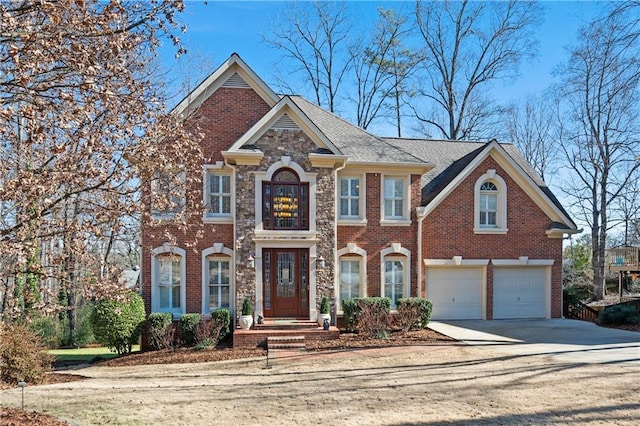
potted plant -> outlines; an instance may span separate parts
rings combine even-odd
[[[320,306],[320,313],[318,314],[317,321],[319,326],[323,326],[325,318],[326,319],[330,322],[331,320],[330,310],[330,306],[329,299],[325,296],[323,296]]]
[[[253,324],[253,310],[251,304],[251,300],[249,297],[245,297],[243,301],[242,309],[242,313],[238,321],[240,328],[247,330],[250,329]]]

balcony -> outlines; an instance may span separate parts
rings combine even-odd
[[[640,272],[639,257],[640,251],[640,247],[620,247],[618,248],[614,248],[607,250],[607,256],[606,260],[610,272]]]

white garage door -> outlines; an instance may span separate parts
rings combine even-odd
[[[546,318],[546,267],[501,267],[494,269],[493,300],[493,319],[524,318]]]
[[[433,302],[432,318],[436,320],[467,319],[482,319],[482,294],[483,268],[473,267],[432,267],[426,269],[426,297]]]

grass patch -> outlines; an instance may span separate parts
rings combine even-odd
[[[108,348],[104,347],[87,347],[89,348],[59,349],[49,350],[49,353],[55,357],[57,362],[88,362],[96,360],[96,358],[101,359],[107,359],[114,358],[118,356],[115,352],[111,352]],[[132,352],[136,352],[140,350],[140,345],[133,345]]]

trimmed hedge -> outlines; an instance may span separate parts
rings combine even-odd
[[[168,348],[168,343],[166,337],[168,328],[173,324],[173,316],[171,313],[163,312],[152,312],[146,320],[146,329],[149,340],[149,347],[154,350],[158,350]]]
[[[410,329],[417,328],[426,328],[432,313],[432,302],[428,299],[416,297],[411,297],[409,298],[402,298],[398,299],[397,304],[398,315],[402,317],[403,316],[413,315],[413,313],[417,313],[418,318],[416,319],[415,323],[409,326]]]
[[[193,346],[196,342],[195,335],[196,329],[201,320],[201,315],[198,313],[189,313],[181,316],[178,323],[178,327],[180,335],[181,340],[185,346]]]
[[[230,334],[230,330],[231,314],[229,309],[223,308],[211,312],[211,319],[215,321],[222,321],[223,327],[220,332],[219,339],[222,340]]]
[[[343,321],[345,329],[349,331],[355,331],[378,336],[385,334],[390,321],[389,316],[391,305],[391,299],[387,297],[369,297],[367,298],[360,298],[348,299],[343,301]]]

